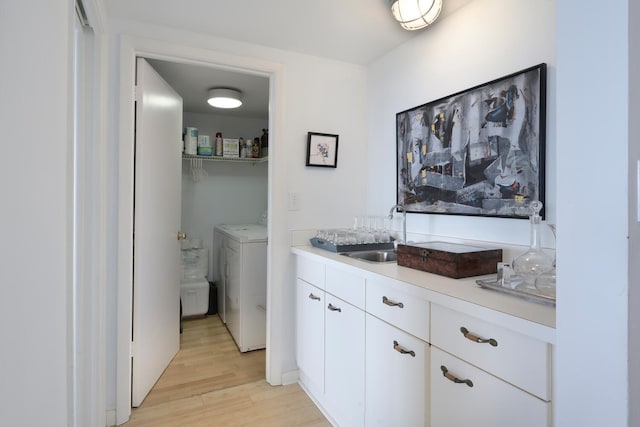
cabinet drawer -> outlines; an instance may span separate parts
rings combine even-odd
[[[549,344],[512,331],[505,328],[459,312],[433,304],[431,308],[432,323],[431,338],[432,345],[436,346],[545,400],[550,400],[551,378],[551,349]],[[474,342],[475,337],[492,342]]]
[[[325,266],[323,263],[315,261],[302,257],[297,257],[297,277],[324,290],[325,276]]]
[[[537,398],[467,363],[432,346],[431,351],[431,398],[431,425],[435,427],[440,426],[508,427],[542,427],[551,425],[550,403]],[[454,378],[469,382],[454,382]],[[527,369],[522,364],[519,369]],[[444,376],[445,370],[450,379]]]
[[[361,276],[353,272],[341,269],[331,266],[326,266],[325,290],[328,292],[340,298],[361,309],[364,309],[365,299],[365,279]]]
[[[429,342],[429,332],[430,302],[416,293],[411,293],[409,286],[390,279],[382,280],[373,279],[367,280],[366,289],[366,311],[387,322],[425,341]]]

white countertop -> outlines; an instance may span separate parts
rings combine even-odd
[[[360,270],[363,276],[374,274],[414,285],[428,290],[430,301],[498,323],[505,327],[525,333],[550,343],[555,343],[555,307],[530,301],[517,297],[478,287],[475,282],[478,278],[492,278],[496,276],[484,276],[459,279],[453,279],[397,265],[396,263],[369,263],[310,246],[292,246],[292,253],[311,258],[330,264],[344,267],[351,266]]]

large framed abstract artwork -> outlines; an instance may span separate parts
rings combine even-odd
[[[397,203],[404,206],[408,212],[516,218],[526,218],[530,215],[529,204],[536,199],[544,203],[546,107],[546,65],[544,63],[396,114],[397,170]]]

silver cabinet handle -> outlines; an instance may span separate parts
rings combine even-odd
[[[447,368],[443,365],[441,365],[441,369],[444,377],[455,383],[461,384],[462,383],[466,384],[469,387],[473,387],[473,383],[470,379],[466,379],[462,380],[457,377],[449,372]]]
[[[474,342],[479,343],[487,343],[494,347],[498,346],[498,342],[495,339],[491,338],[487,339],[481,338],[475,334],[469,332],[467,328],[461,326],[460,331],[464,337]]]
[[[403,308],[404,306],[402,302],[396,302],[389,299],[385,296],[383,296],[382,299],[382,301],[385,305],[399,307],[399,308]]]
[[[332,311],[334,311],[341,312],[341,308],[334,306],[330,303],[329,304],[327,308]]]
[[[393,349],[398,352],[402,354],[408,354],[412,356],[413,357],[415,357],[415,352],[412,350],[407,350],[403,347],[396,341],[394,339],[393,344]]]
[[[317,296],[316,296],[312,293],[310,293],[308,297],[310,299],[315,301],[319,301],[321,298]]]

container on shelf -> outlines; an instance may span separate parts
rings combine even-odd
[[[238,158],[240,153],[239,150],[239,139],[233,138],[223,138],[223,157]]]
[[[210,156],[213,154],[210,139],[211,138],[207,135],[198,135],[197,155],[206,156]]]
[[[215,155],[218,156],[223,156],[223,141],[222,134],[219,132],[216,133],[215,146]]]
[[[197,155],[198,145],[198,129],[194,127],[186,127],[185,131],[184,142],[184,153],[192,155]]]

